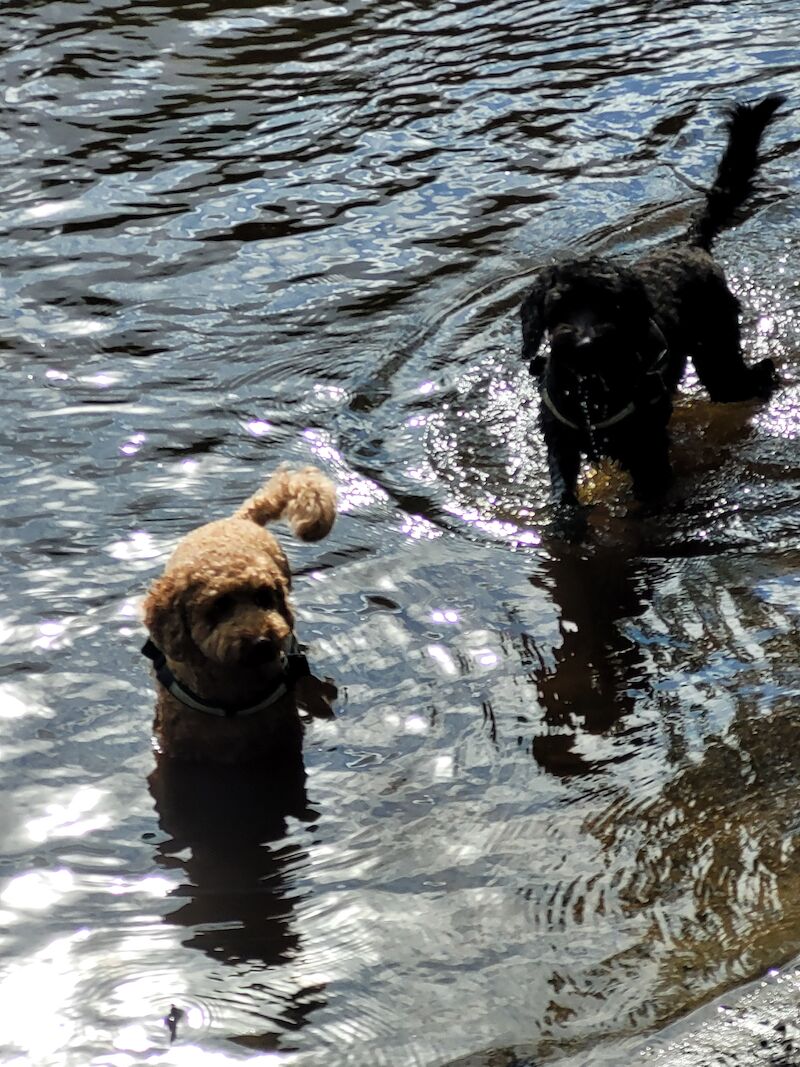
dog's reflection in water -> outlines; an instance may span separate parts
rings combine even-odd
[[[598,769],[599,762],[575,749],[580,730],[593,735],[605,735],[634,709],[638,695],[649,690],[649,680],[639,644],[627,630],[624,621],[641,615],[647,608],[648,577],[642,561],[631,557],[622,547],[595,546],[590,549],[556,549],[544,563],[543,572],[530,580],[550,592],[559,613],[560,645],[554,649],[551,663],[536,654],[533,673],[546,729],[533,739],[532,754],[541,767],[559,776],[587,773]],[[611,756],[605,763],[629,758],[628,748],[618,756]]]
[[[281,964],[297,947],[297,938],[291,931],[291,906],[286,897],[286,874],[289,868],[302,862],[303,852],[298,846],[279,847],[287,831],[286,817],[308,818],[303,767],[282,769],[280,780],[251,769],[180,764],[163,761],[148,779],[162,829],[170,838],[158,846],[158,861],[168,867],[182,867],[188,879],[172,893],[184,902],[168,916],[168,921],[192,929],[187,945],[199,948],[216,958],[234,962],[245,959],[259,959],[270,965]]]
[[[325,1003],[321,988],[291,990],[292,983],[279,972],[301,949],[293,910],[297,895],[293,878],[308,860],[303,846],[286,838],[289,819],[312,823],[319,815],[308,807],[302,751],[299,744],[293,752],[283,751],[272,764],[228,766],[182,762],[161,756],[148,782],[165,839],[157,847],[156,862],[163,867],[183,870],[185,876],[171,894],[178,905],[164,920],[189,931],[184,943],[231,967],[230,999],[252,998],[255,1012],[264,1016],[261,1032],[232,1037],[235,1042],[259,1049],[288,1049],[292,1044],[286,1033],[303,1027],[311,1011]],[[248,966],[246,979],[241,979],[240,963]]]

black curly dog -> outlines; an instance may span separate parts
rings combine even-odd
[[[728,142],[702,212],[679,242],[659,248],[628,267],[597,257],[570,260],[541,270],[522,305],[523,356],[540,385],[540,412],[554,500],[570,514],[577,511],[576,485],[582,454],[594,462],[605,455],[617,461],[632,477],[634,495],[648,502],[665,492],[672,479],[667,428],[672,409],[672,397],[690,356],[700,379],[713,401],[729,402],[769,396],[778,381],[772,361],[765,358],[748,368],[740,347],[739,306],[710,250],[718,233],[735,219],[736,213],[753,190],[761,137],[784,98],[773,94],[756,105],[735,104],[727,110]],[[538,354],[545,333],[551,346],[547,357]]]

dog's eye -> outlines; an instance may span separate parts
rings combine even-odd
[[[274,591],[267,586],[256,591],[253,598],[255,605],[263,609],[271,609],[275,607],[276,601]]]
[[[214,599],[207,613],[210,624],[214,625],[221,621],[231,612],[234,606],[234,599],[232,595],[224,594]]]

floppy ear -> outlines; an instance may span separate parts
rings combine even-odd
[[[522,327],[522,359],[528,362],[530,373],[536,377],[540,377],[545,365],[545,359],[538,355],[544,332],[544,298],[553,281],[551,270],[543,270],[536,277],[533,286],[524,299],[520,311]]]
[[[172,575],[163,575],[152,583],[143,601],[143,614],[144,622],[155,644],[168,658],[178,661],[187,658],[191,647],[191,638],[187,629],[184,606],[182,602],[183,595],[188,591],[184,581],[179,581]]]
[[[288,558],[279,543],[275,542],[275,546],[274,559],[280,570],[287,592],[291,591],[292,587],[292,576]]]
[[[294,630],[295,619],[289,596],[291,585],[290,579],[287,573],[286,581],[277,583],[275,591],[279,611],[290,627]]]

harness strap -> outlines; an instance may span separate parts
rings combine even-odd
[[[602,430],[619,423],[634,413],[637,405],[632,401],[611,417],[596,423],[587,423],[583,427],[564,416],[555,405],[547,389],[543,387],[541,391],[541,397],[544,404],[557,419],[565,425],[575,430],[581,430],[587,428],[591,430]]]
[[[149,638],[141,649],[143,655],[152,661],[157,680],[182,704],[194,710],[222,718],[231,718],[251,715],[267,709],[288,694],[298,679],[310,674],[307,659],[293,634],[288,651],[280,653],[283,670],[274,685],[260,701],[254,704],[216,704],[201,697],[177,679],[167,664],[165,654]]]
[[[565,416],[556,406],[546,387],[541,386],[541,398],[543,403],[558,421],[570,428],[579,431],[587,430],[592,431],[607,429],[623,421],[635,413],[639,406],[634,399],[614,414],[603,420],[594,423],[588,422],[582,425],[574,422]],[[656,404],[670,392],[664,380],[669,352],[667,343],[663,333],[656,323],[651,319],[650,324],[652,332],[663,346],[650,367],[644,374],[645,379],[652,376],[658,379],[658,392],[647,401],[649,405]]]

